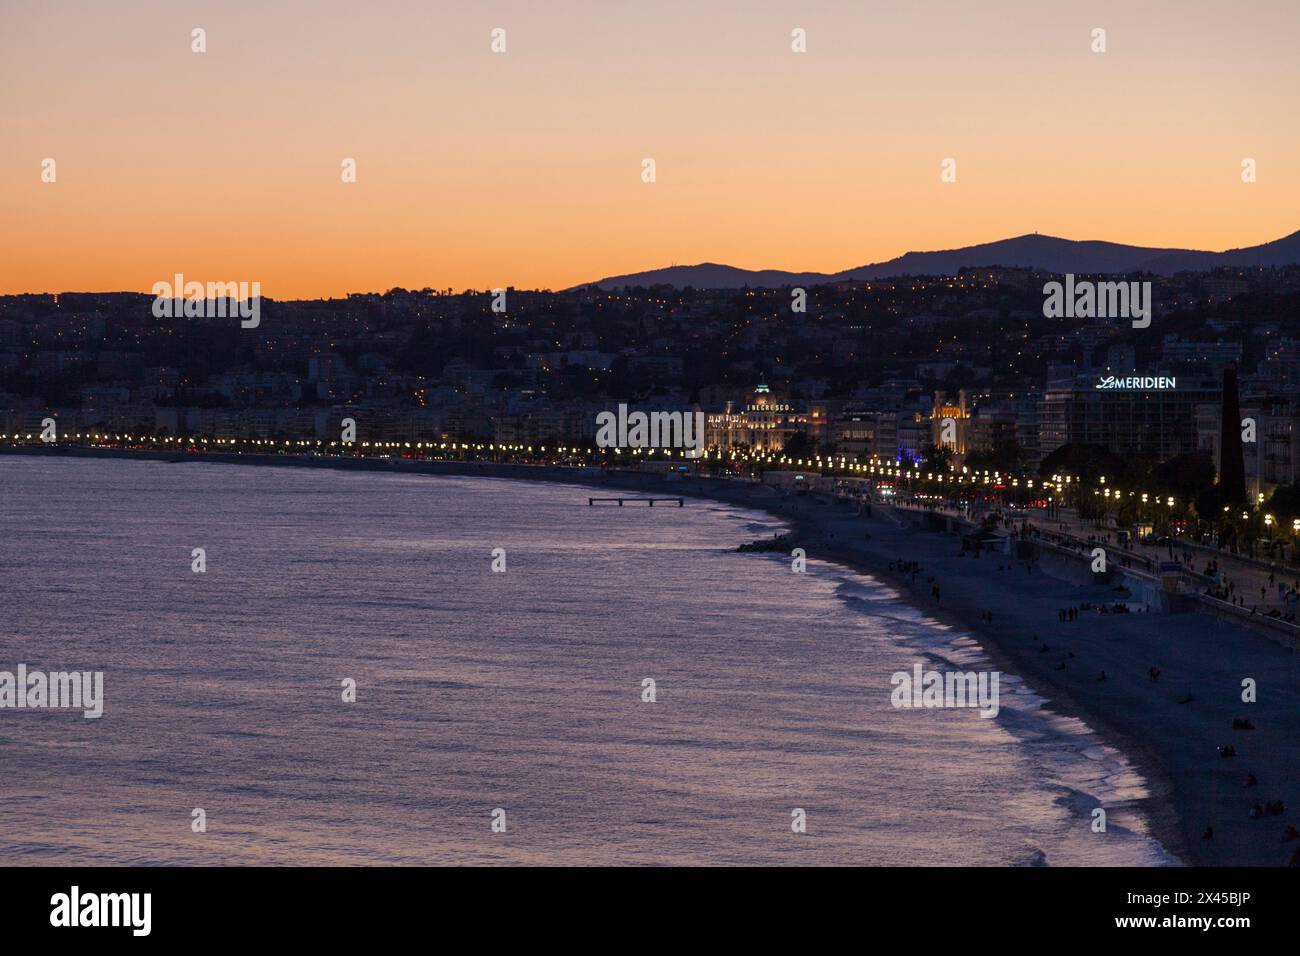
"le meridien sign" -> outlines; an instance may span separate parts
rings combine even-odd
[[[1161,376],[1143,376],[1117,377],[1112,375],[1103,377],[1095,386],[1096,389],[1134,389],[1157,390],[1170,390],[1176,388],[1176,378]]]

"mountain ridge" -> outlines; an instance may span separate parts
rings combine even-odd
[[[1187,249],[1135,246],[1101,240],[1074,240],[1034,233],[949,250],[911,251],[882,262],[868,264],[833,273],[799,272],[776,269],[751,270],[712,262],[664,268],[603,278],[573,288],[596,286],[608,292],[635,286],[666,285],[707,289],[772,288],[813,285],[907,276],[950,275],[965,267],[998,267],[1031,268],[1050,273],[1113,274],[1144,272],[1168,276],[1180,271],[1205,271],[1222,266],[1264,267],[1300,264],[1300,230],[1270,242],[1218,252]]]

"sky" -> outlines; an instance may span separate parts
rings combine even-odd
[[[1068,238],[1218,250],[1270,241],[1300,229],[1300,2],[990,0],[880,2],[732,0],[475,0],[209,0],[0,0],[0,293],[148,289],[178,272],[198,281],[257,281],[272,298],[334,296],[392,288],[561,288],[606,276],[707,260],[745,267],[833,272],[919,250],[945,249],[1039,231]],[[1256,160],[1257,182],[1242,183],[1242,159]],[[192,29],[206,30],[206,53],[192,53]],[[506,52],[492,52],[492,30],[505,29]],[[956,182],[941,181],[943,160],[956,160]],[[806,53],[791,50],[794,29],[806,30]],[[356,160],[356,182],[341,181],[345,158]],[[1106,52],[1092,52],[1094,28],[1105,29]],[[642,181],[645,158],[655,160],[655,182]],[[55,182],[43,182],[43,160],[54,159]]]

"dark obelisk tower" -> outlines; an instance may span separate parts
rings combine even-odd
[[[1239,401],[1236,365],[1229,365],[1224,369],[1221,431],[1220,442],[1220,490],[1223,504],[1243,505],[1247,503],[1242,442],[1242,424]]]

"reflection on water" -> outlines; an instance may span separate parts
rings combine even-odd
[[[1125,804],[1143,795],[1142,780],[1076,722],[1048,719],[1013,675],[1003,675],[999,718],[983,721],[974,710],[893,710],[889,675],[918,661],[985,667],[973,641],[937,626],[872,580],[814,560],[800,576],[777,554],[734,554],[736,544],[777,530],[765,515],[691,501],[686,508],[587,508],[585,488],[486,480],[233,466],[9,457],[1,460],[0,573],[9,606],[0,639],[0,665],[105,671],[105,716],[0,710],[0,756],[7,780],[0,812],[0,861],[44,863],[545,863],[1114,864],[1168,861]],[[1107,834],[1090,833],[1090,812],[1103,796],[1110,814]],[[207,573],[191,573],[191,550],[205,548]],[[507,573],[491,573],[493,548],[506,549]],[[790,831],[795,808],[807,811],[807,833]],[[193,809],[206,811],[207,833],[191,832]],[[506,833],[491,831],[493,809],[506,810]],[[642,702],[642,679],[656,680],[656,702]],[[356,703],[342,701],[342,681],[356,680]]]

